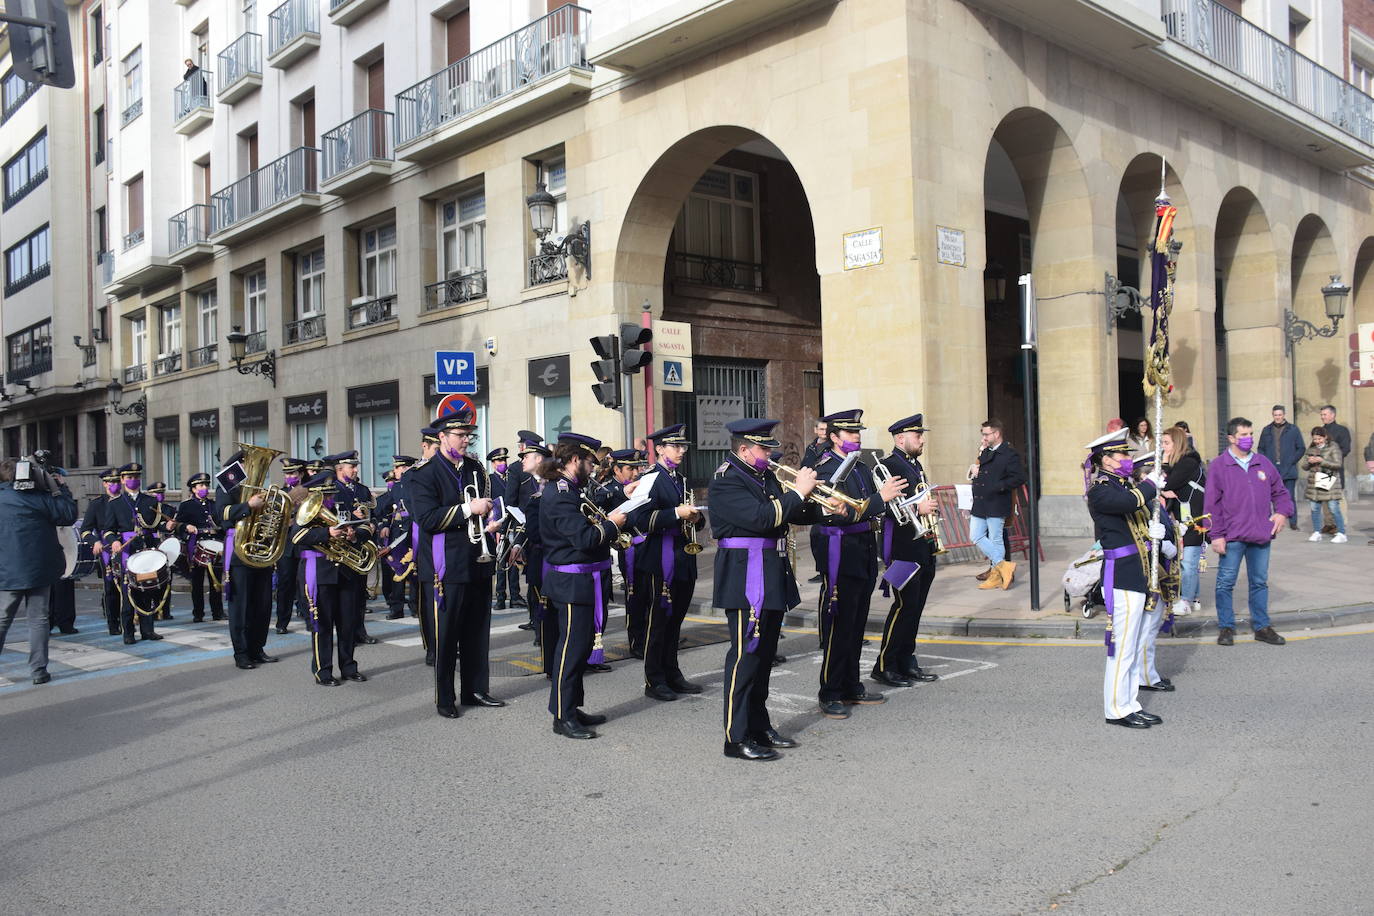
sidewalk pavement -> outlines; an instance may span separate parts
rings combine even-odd
[[[921,623],[921,635],[1035,638],[1081,638],[1102,641],[1106,623],[1105,609],[1099,607],[1091,620],[1082,616],[1082,601],[1076,599],[1071,613],[1066,613],[1061,579],[1068,565],[1090,549],[1093,539],[1053,537],[1043,540],[1044,560],[1039,569],[1040,610],[1030,608],[1029,566],[1023,553],[1011,557],[1018,564],[1011,589],[978,590],[975,575],[986,567],[980,560],[950,560],[977,552],[962,550],[941,556]],[[1349,543],[1309,542],[1311,527],[1306,501],[1300,501],[1299,532],[1285,529],[1273,545],[1268,579],[1271,622],[1276,631],[1341,626],[1374,620],[1374,594],[1367,571],[1374,566],[1374,547],[1366,543],[1374,534],[1374,506],[1367,499],[1358,506],[1345,505]],[[786,617],[789,626],[816,626],[820,584],[808,582],[815,570],[805,530],[797,529],[797,559],[801,604]],[[1200,587],[1201,613],[1176,619],[1176,636],[1216,635],[1215,580],[1218,556],[1209,549]],[[715,617],[723,612],[710,606],[715,548],[708,537],[705,550],[698,556],[699,575],[692,613]],[[892,602],[875,587],[867,630],[880,632]],[[1249,626],[1244,569],[1233,601],[1242,633]]]

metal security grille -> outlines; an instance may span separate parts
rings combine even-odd
[[[743,397],[746,417],[763,417],[767,411],[767,398],[765,382],[766,361],[707,359],[697,358],[693,364],[693,393],[675,393],[673,397],[676,420],[685,424],[688,437],[695,439],[697,427],[696,395]],[[724,460],[728,450],[693,448],[688,455],[688,473],[690,485],[696,489],[707,486],[714,471]]]

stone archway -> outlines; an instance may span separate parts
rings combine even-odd
[[[1287,400],[1288,386],[1284,381],[1287,371],[1282,328],[1283,299],[1287,292],[1279,287],[1288,274],[1281,271],[1268,216],[1250,189],[1236,186],[1223,197],[1216,220],[1215,239],[1217,282],[1216,324],[1218,429],[1223,429],[1230,416],[1251,414]]]
[[[1319,410],[1324,404],[1331,403],[1341,417],[1349,417],[1353,404],[1347,361],[1349,349],[1346,333],[1342,332],[1330,338],[1317,337],[1292,343],[1290,358],[1293,409],[1291,418],[1302,430],[1320,423]],[[1299,222],[1295,232],[1290,265],[1290,286],[1291,308],[1297,317],[1320,327],[1329,326],[1331,322],[1326,316],[1321,288],[1328,283],[1331,276],[1341,274],[1340,261],[1330,230],[1322,217],[1309,213]]]
[[[1357,253],[1353,274],[1350,280],[1352,288],[1351,302],[1347,311],[1350,333],[1358,333],[1361,324],[1374,323],[1374,235],[1362,241]],[[1352,387],[1353,411],[1351,415],[1352,429],[1357,450],[1362,450],[1374,428],[1374,386]],[[1355,457],[1355,468],[1360,468],[1364,454],[1360,451]]]

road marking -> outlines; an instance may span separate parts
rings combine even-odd
[[[58,663],[85,671],[97,671],[146,663],[148,659],[132,654],[107,650],[85,645],[52,641],[49,645],[49,661]],[[27,655],[29,645],[25,642],[12,644],[15,650]]]
[[[414,636],[412,637],[405,637],[393,639],[385,639],[381,641],[386,644],[403,647],[413,647],[421,645],[423,641],[422,636]]]
[[[200,629],[193,630],[185,627],[169,626],[158,627],[157,633],[163,636],[165,640],[171,643],[207,651],[217,651],[232,648],[232,640],[224,633]]]

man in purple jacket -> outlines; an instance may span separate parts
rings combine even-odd
[[[1246,561],[1251,622],[1256,640],[1280,646],[1286,642],[1269,624],[1267,574],[1271,542],[1295,512],[1294,503],[1272,461],[1254,450],[1253,423],[1238,416],[1227,423],[1229,447],[1209,464],[1204,510],[1211,516],[1212,547],[1220,557],[1216,582],[1216,604],[1219,630],[1218,645],[1234,645],[1235,623],[1232,594],[1242,559]]]

